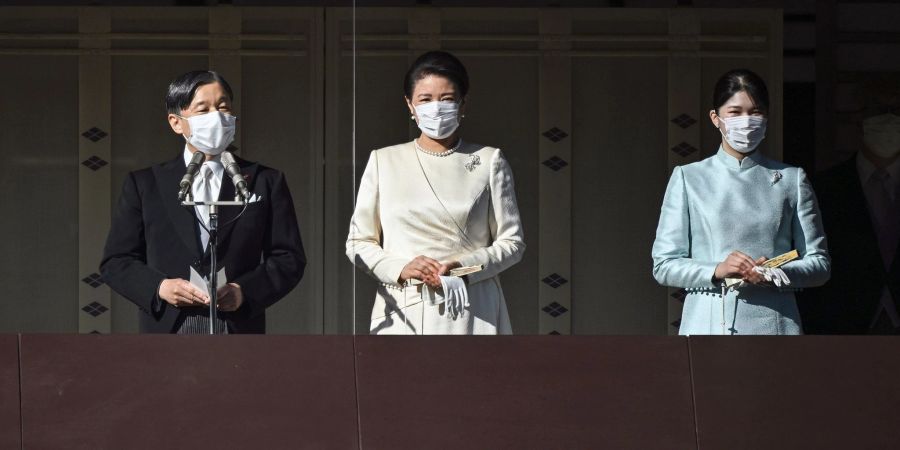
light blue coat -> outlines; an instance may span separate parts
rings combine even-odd
[[[815,194],[803,170],[770,159],[756,152],[739,161],[720,148],[717,154],[703,160],[674,169],[666,191],[652,253],[654,278],[663,285],[687,289],[679,334],[732,334],[741,335],[764,334],[801,334],[800,318],[793,292],[798,288],[820,286],[830,277],[830,260]],[[776,256],[793,249],[799,250],[800,258],[781,267],[792,282],[789,289],[748,285],[729,290],[724,299],[724,315],[720,285],[713,282],[715,267],[736,249],[754,258]]]

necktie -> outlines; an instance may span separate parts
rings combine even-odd
[[[885,267],[889,268],[894,258],[900,236],[900,213],[896,199],[891,197],[891,183],[890,174],[882,168],[876,170],[869,181],[872,185],[870,190],[871,196],[871,213],[874,223],[880,251]]]
[[[201,167],[199,176],[193,186],[194,201],[208,202],[213,200],[212,195],[212,170],[208,164],[205,164]],[[209,226],[209,206],[203,205],[195,206],[198,217],[206,228]],[[204,227],[200,227],[200,233],[202,249],[206,249],[209,239],[209,233]]]

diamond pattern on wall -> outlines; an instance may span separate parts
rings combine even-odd
[[[108,133],[96,127],[93,127],[88,130],[82,133],[82,136],[92,141],[93,142],[97,142],[108,136]]]
[[[679,289],[670,294],[670,295],[673,299],[678,300],[678,301],[683,303],[688,292],[684,289]]]
[[[554,273],[541,280],[552,288],[557,288],[568,282],[568,280],[561,276],[555,273]]]
[[[683,157],[685,157],[699,150],[689,144],[683,142],[671,148],[670,150]]]
[[[554,331],[549,332],[548,335],[561,335],[561,333],[558,333],[560,332],[554,330]]]
[[[568,134],[562,130],[556,127],[554,127],[541,134],[545,137],[553,142],[558,142],[562,140],[568,136]]]
[[[558,171],[565,167],[569,165],[564,159],[554,156],[542,162],[542,164],[554,171]]]
[[[81,164],[85,166],[94,171],[95,171],[109,164],[104,160],[96,156],[92,156],[81,163]]]
[[[97,330],[94,330],[87,334],[91,334],[102,335],[103,333]]]
[[[110,309],[105,306],[97,302],[92,302],[81,309],[92,316],[96,317],[108,311]]]
[[[671,121],[680,127],[685,129],[691,126],[697,122],[694,118],[686,114],[682,113],[682,114],[672,119]]]
[[[104,284],[104,282],[101,275],[96,273],[92,273],[86,277],[81,280],[83,282],[89,285],[94,288],[96,288]]]
[[[541,310],[553,317],[557,317],[569,311],[562,305],[556,302],[553,302],[543,308]]]

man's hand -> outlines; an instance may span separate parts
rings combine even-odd
[[[195,307],[208,305],[210,300],[208,294],[199,289],[186,280],[178,278],[179,279],[165,279],[160,285],[158,293],[160,298],[175,307]]]
[[[227,312],[236,311],[243,303],[243,296],[241,288],[237,283],[228,283],[217,290],[217,306],[219,311]]]

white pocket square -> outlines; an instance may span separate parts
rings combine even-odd
[[[253,203],[257,202],[262,201],[262,197],[261,195],[259,196],[255,193],[253,193],[250,198],[249,197],[248,203]]]

